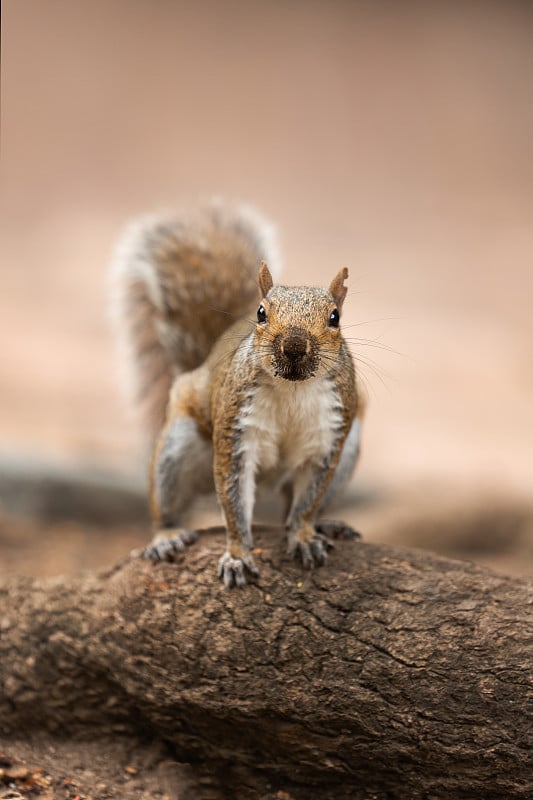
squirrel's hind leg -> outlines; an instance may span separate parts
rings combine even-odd
[[[356,418],[353,422],[347,437],[344,443],[340,458],[333,477],[326,492],[323,500],[320,506],[319,514],[342,492],[348,483],[356,466],[360,451],[361,423],[360,419]]]
[[[150,502],[154,531],[154,537],[151,543],[144,551],[144,557],[156,560],[173,560],[176,554],[184,551],[186,547],[197,539],[197,533],[182,527],[183,515],[197,496],[214,490],[213,473],[212,469],[213,457],[212,444],[200,432],[194,419],[187,416],[180,416],[170,420],[161,432],[153,454],[150,476]]]
[[[319,516],[344,489],[349,481],[357,462],[360,450],[361,420],[357,417],[353,422],[349,433],[347,437],[334,475],[319,510]],[[362,535],[345,522],[337,520],[321,519],[315,525],[316,531],[329,539],[357,539]]]

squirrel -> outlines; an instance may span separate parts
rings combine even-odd
[[[273,227],[252,209],[211,204],[196,217],[147,217],[129,227],[118,246],[112,268],[116,295],[116,324],[129,369],[133,391],[152,450],[149,472],[149,497],[155,537],[143,553],[147,558],[169,560],[197,538],[197,534],[182,527],[183,515],[197,495],[215,490],[225,519],[227,534],[226,550],[219,560],[218,574],[227,588],[246,585],[246,575],[259,576],[252,552],[252,520],[256,481],[265,479],[287,494],[290,503],[286,520],[289,555],[300,558],[305,569],[324,564],[332,538],[358,536],[343,522],[316,522],[320,512],[349,479],[358,458],[364,403],[356,378],[353,359],[339,327],[349,270],[342,268],[325,288],[295,287],[273,284],[280,267]]]

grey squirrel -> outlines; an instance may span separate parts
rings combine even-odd
[[[330,537],[354,534],[350,527],[338,522],[316,522],[320,511],[348,480],[357,460],[364,403],[356,381],[353,359],[339,327],[349,270],[342,268],[326,288],[294,287],[273,284],[280,267],[272,226],[251,209],[212,204],[193,218],[148,217],[132,225],[119,244],[113,264],[117,327],[130,371],[135,398],[153,449],[150,465],[150,508],[156,536],[144,555],[154,559],[169,559],[197,537],[182,527],[183,514],[196,496],[215,489],[227,528],[227,546],[217,570],[226,587],[246,585],[246,574],[259,575],[252,553],[252,521],[256,480],[266,479],[291,496],[286,523],[289,554],[299,557],[306,569],[325,562]]]

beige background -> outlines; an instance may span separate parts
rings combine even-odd
[[[276,222],[280,231],[287,282],[327,283],[342,264],[350,266],[350,290],[345,317],[370,396],[359,482],[379,489],[390,487],[450,498],[464,495],[529,499],[533,472],[533,17],[526,3],[396,3],[208,1],[189,3],[166,0],[8,0],[3,4],[0,331],[0,448],[4,453],[43,454],[59,460],[133,471],[135,434],[120,397],[106,309],[106,269],[116,236],[129,217],[151,209],[188,206],[214,194],[253,203]]]

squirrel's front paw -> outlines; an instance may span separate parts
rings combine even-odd
[[[173,561],[177,553],[183,553],[186,549],[186,547],[197,540],[198,536],[197,531],[191,531],[180,528],[178,529],[165,529],[155,535],[151,543],[142,552],[142,557],[154,561]]]
[[[242,557],[233,557],[227,550],[220,559],[218,566],[218,575],[223,581],[226,588],[231,588],[234,586],[242,587],[246,585],[245,570],[255,577],[259,577],[259,571],[251,554],[248,554]]]
[[[311,526],[305,526],[295,531],[290,531],[288,541],[288,554],[294,558],[300,556],[304,569],[310,569],[316,566],[322,565],[326,560],[328,550],[333,548],[333,543],[324,535],[318,532]]]

